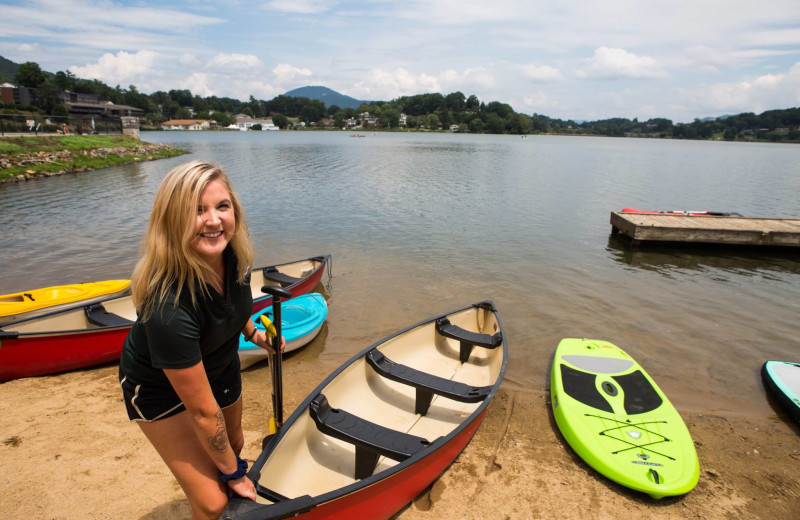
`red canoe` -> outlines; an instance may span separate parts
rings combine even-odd
[[[136,315],[130,294],[98,301],[90,305],[81,304],[0,325],[0,382],[26,377],[45,375],[117,361],[120,357],[122,346]],[[289,289],[296,296],[310,292],[319,284],[330,259],[330,254],[256,269],[251,273],[251,288],[254,300],[253,313],[272,305],[272,297],[264,295],[260,288],[264,285],[280,285]]]
[[[247,475],[256,483],[258,501],[233,496],[221,518],[229,520],[326,519],[389,519],[414,499],[448,468],[474,436],[504,376],[508,351],[500,320],[493,303],[485,301],[415,324],[363,350],[327,377],[300,405],[266,445]]]
[[[690,216],[736,216],[740,217],[743,216],[737,213],[729,212],[697,211],[683,211],[679,210],[671,211],[651,211],[632,208],[622,208],[621,213],[651,214],[677,215]]]

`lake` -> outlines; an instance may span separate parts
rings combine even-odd
[[[800,254],[765,251],[661,248],[634,249],[610,234],[609,213],[627,206],[645,209],[731,211],[754,217],[800,218],[800,145],[580,137],[383,133],[353,139],[348,132],[143,132],[143,141],[169,143],[190,151],[192,155],[0,186],[0,209],[6,228],[0,255],[0,293],[54,285],[131,276],[155,191],[165,172],[190,158],[208,159],[225,167],[242,199],[256,246],[256,264],[268,265],[331,252],[333,277],[323,290],[330,306],[327,330],[310,346],[321,377],[353,354],[399,328],[483,299],[494,300],[504,324],[511,357],[504,386],[511,389],[545,394],[553,351],[562,337],[589,337],[613,342],[636,357],[681,411],[725,411],[754,415],[772,415],[758,372],[765,359],[800,361]]]

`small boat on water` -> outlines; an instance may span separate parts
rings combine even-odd
[[[87,305],[77,303],[61,309],[6,323],[0,324],[0,382],[25,377],[38,376],[93,366],[119,360],[124,341],[137,315],[130,294],[120,296],[103,299]],[[281,264],[257,268],[252,271],[250,283],[253,296],[253,313],[272,305],[272,296],[264,294],[261,290],[263,285],[279,286],[290,289],[295,296],[310,292],[318,285],[330,260],[330,254]]]
[[[102,299],[124,294],[129,290],[130,280],[106,280],[102,281],[54,286],[0,295],[0,324],[25,318],[44,312],[56,310],[77,302],[89,304]]]
[[[741,217],[741,214],[732,212],[721,212],[701,210],[684,210],[662,211],[652,211],[626,207],[621,210],[621,213],[652,214],[674,215],[683,216],[724,216]]]
[[[495,305],[485,301],[412,325],[364,349],[327,377],[298,407],[269,440],[247,475],[256,483],[257,501],[233,496],[221,518],[230,520],[305,519],[390,519],[444,472],[473,437],[503,379],[509,351]]]
[[[290,352],[298,349],[308,344],[318,335],[327,317],[328,309],[324,297],[318,293],[309,293],[292,298],[282,304],[281,327],[286,343],[284,352]],[[240,334],[239,351],[240,368],[243,370],[268,357],[269,352],[244,339],[244,335]],[[270,321],[274,321],[273,307],[270,306],[254,314],[251,318],[258,330],[266,330],[260,318],[265,315]]]

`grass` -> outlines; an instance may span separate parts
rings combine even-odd
[[[119,135],[69,135],[65,136],[32,136],[0,137],[0,159],[7,158],[13,163],[16,156],[23,154],[31,154],[67,151],[72,153],[72,160],[55,160],[49,163],[16,165],[6,168],[0,169],[0,182],[12,179],[21,175],[28,177],[42,175],[81,171],[94,170],[110,166],[145,160],[150,160],[180,155],[187,152],[174,148],[159,148],[135,139]],[[92,157],[84,152],[102,148],[120,148],[134,149],[143,146],[147,148],[143,153],[126,155],[108,154],[103,157]]]

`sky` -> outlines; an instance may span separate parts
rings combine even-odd
[[[0,55],[17,63],[35,62],[48,72],[69,71],[80,78],[95,79],[126,89],[132,85],[144,93],[188,88],[194,95],[268,100],[300,86],[320,85],[361,100],[380,101],[427,93],[476,95],[484,103],[495,101],[510,104],[516,112],[569,120],[668,118],[677,123],[701,118],[800,106],[800,0],[383,0],[361,1],[313,0],[179,0],[40,0],[18,1],[0,0]]]

